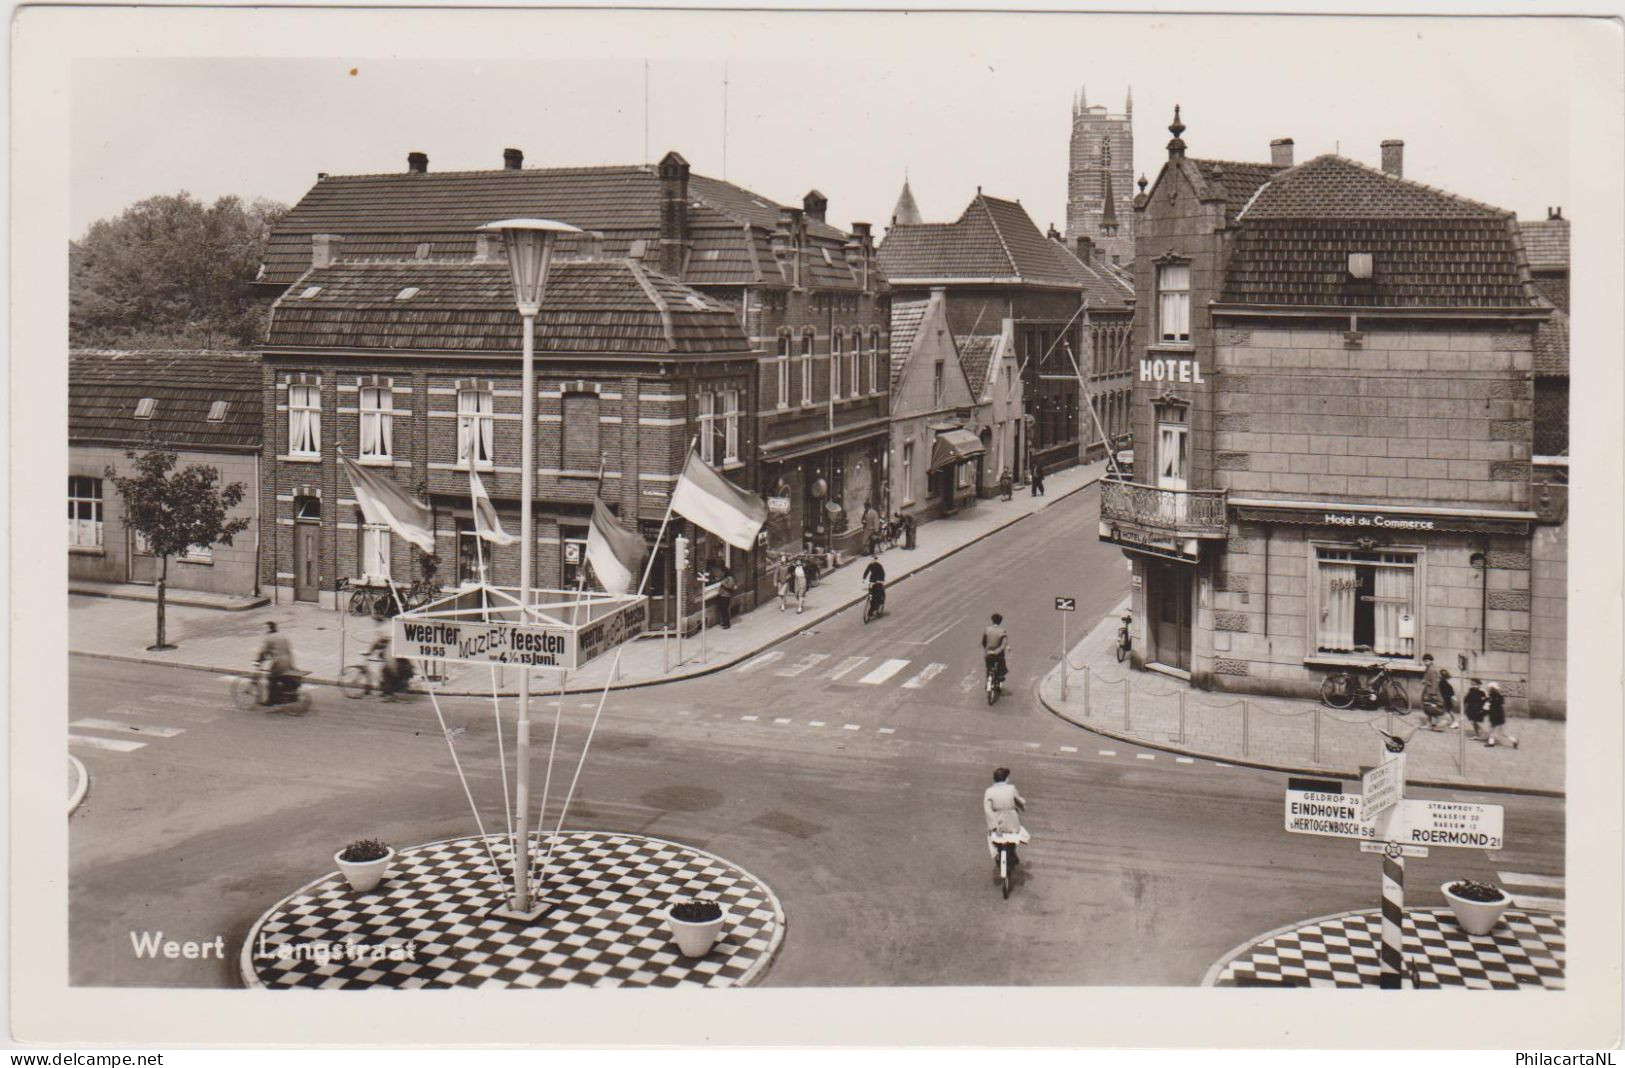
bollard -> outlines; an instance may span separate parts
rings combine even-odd
[[[1179,727],[1178,741],[1181,745],[1185,744],[1186,736],[1186,693],[1181,689],[1178,693]]]
[[[1321,715],[1317,709],[1312,714],[1314,715],[1313,728],[1313,762],[1317,765],[1321,763]]]
[[[1242,750],[1243,756],[1249,755],[1249,715],[1250,707],[1248,702],[1243,698],[1242,705]]]

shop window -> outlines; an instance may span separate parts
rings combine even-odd
[[[488,469],[493,466],[494,442],[493,396],[491,390],[465,389],[458,392],[458,464]]]
[[[1160,341],[1181,343],[1190,341],[1190,266],[1185,263],[1162,264],[1157,271],[1158,314],[1159,336]]]
[[[1323,653],[1373,653],[1380,656],[1414,660],[1418,642],[1416,592],[1417,553],[1398,551],[1368,551],[1324,546],[1316,548],[1315,611],[1318,615],[1317,650]]]
[[[364,387],[359,390],[360,432],[359,450],[362,459],[389,461],[392,456],[392,422],[393,398],[391,389],[382,387]]]
[[[295,456],[320,456],[321,420],[319,386],[308,384],[290,384],[287,388],[287,403],[289,419],[289,454]]]
[[[77,548],[92,548],[99,549],[103,547],[103,512],[102,479],[86,476],[68,476],[68,522],[69,546]]]

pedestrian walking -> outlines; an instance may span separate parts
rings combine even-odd
[[[1435,725],[1442,712],[1439,697],[1439,671],[1432,654],[1424,654],[1423,659],[1424,670],[1421,682],[1420,702],[1430,729],[1438,729]]]
[[[906,512],[901,515],[900,521],[905,539],[904,549],[909,550],[916,549],[916,520],[912,514]]]
[[[999,489],[1002,501],[1010,501],[1012,497],[1013,480],[1012,473],[1009,467],[1005,467],[1002,471],[999,478]]]
[[[731,629],[731,607],[732,601],[737,591],[737,583],[730,569],[724,569],[717,593],[719,622],[722,629]]]
[[[860,520],[865,533],[865,555],[872,555],[877,554],[882,525],[882,518],[870,501],[865,500]]]
[[[1481,741],[1487,739],[1488,735],[1484,728],[1487,697],[1480,679],[1473,678],[1463,700],[1464,711],[1470,726],[1473,739]]]
[[[1045,495],[1044,484],[1044,475],[1041,465],[1034,465],[1032,469],[1031,486],[1031,496],[1036,497]]]
[[[1487,708],[1490,727],[1490,734],[1485,747],[1495,747],[1499,739],[1502,744],[1508,744],[1516,750],[1519,746],[1518,739],[1510,734],[1506,727],[1506,716],[1504,702],[1504,696],[1498,683],[1492,682],[1487,685]]]
[[[797,604],[796,610],[799,615],[804,611],[805,596],[807,591],[809,578],[806,564],[799,557],[791,567],[791,585]]]
[[[781,612],[785,611],[787,599],[793,594],[793,579],[791,562],[788,556],[781,556],[776,563],[776,580],[775,584]]]
[[[1450,672],[1446,669],[1440,669],[1438,686],[1443,717],[1448,720],[1448,728],[1452,730],[1460,729],[1454,686]],[[1440,726],[1434,730],[1443,730]]]

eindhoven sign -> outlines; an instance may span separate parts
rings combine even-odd
[[[1464,847],[1498,850],[1503,846],[1503,806],[1472,803],[1409,799],[1399,801],[1386,813],[1376,816],[1365,815],[1359,795],[1288,789],[1285,800],[1285,829],[1292,833],[1348,838],[1366,841],[1393,841],[1402,845]]]

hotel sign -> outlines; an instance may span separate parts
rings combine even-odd
[[[1100,540],[1122,545],[1146,553],[1186,562],[1197,562],[1200,557],[1198,538],[1178,538],[1163,532],[1155,532],[1120,522],[1099,522],[1098,535]]]
[[[1143,382],[1158,382],[1206,384],[1201,374],[1199,361],[1194,358],[1159,358],[1157,359],[1140,359],[1139,364],[1139,380]]]
[[[1433,515],[1398,510],[1384,511],[1343,510],[1333,507],[1318,509],[1265,507],[1231,504],[1235,518],[1246,521],[1324,527],[1344,530],[1396,532],[1462,532],[1523,534],[1528,532],[1528,521],[1477,516]]]

